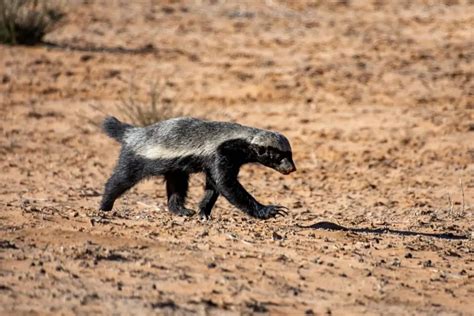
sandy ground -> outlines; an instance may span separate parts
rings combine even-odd
[[[0,314],[189,314],[230,315],[259,313],[296,314],[474,315],[474,112],[473,49],[474,5],[472,1],[217,1],[104,1],[71,1],[65,21],[45,39],[52,44],[33,47],[0,46]],[[148,90],[152,82],[158,82],[163,102],[173,103],[188,114],[278,130],[290,138],[298,171],[286,177],[262,166],[244,166],[240,180],[261,202],[287,205],[291,211],[287,217],[261,221],[248,217],[220,197],[210,222],[172,216],[166,210],[163,179],[152,179],[137,186],[116,203],[114,212],[101,216],[97,211],[103,185],[112,170],[119,146],[100,132],[98,125],[106,112],[124,118],[117,105],[130,96],[147,103]],[[193,176],[188,206],[195,209],[202,193],[203,176]]]

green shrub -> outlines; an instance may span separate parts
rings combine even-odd
[[[33,45],[41,42],[44,35],[52,30],[54,25],[65,15],[60,9],[58,1],[46,0],[0,0],[0,43],[15,44]]]

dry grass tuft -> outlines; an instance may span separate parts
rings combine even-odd
[[[33,45],[41,42],[45,34],[51,31],[56,23],[65,15],[60,8],[58,1],[48,0],[0,0],[0,43],[13,44]]]
[[[126,117],[129,122],[135,125],[145,126],[164,120],[175,117],[184,116],[184,111],[175,104],[172,99],[162,97],[159,86],[156,82],[150,85],[149,100],[147,103],[140,103],[135,97],[133,85],[131,86],[129,96],[126,98],[122,99],[122,103],[117,106],[121,114]]]

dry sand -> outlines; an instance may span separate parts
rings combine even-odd
[[[146,314],[198,314],[225,315],[263,313],[288,314],[425,314],[474,315],[474,254],[473,239],[474,171],[474,44],[474,3],[470,1],[196,1],[101,1],[69,3],[67,18],[45,39],[55,45],[31,47],[0,46],[0,314],[91,313]],[[244,166],[240,181],[263,203],[277,203],[290,207],[290,216],[263,221],[249,218],[220,197],[209,222],[173,216],[166,211],[162,179],[152,179],[137,186],[117,202],[114,212],[101,216],[96,212],[104,184],[114,165],[119,146],[100,132],[97,126],[106,112],[124,118],[117,107],[128,95],[146,103],[150,83],[157,81],[163,98],[192,115],[274,129],[284,133],[291,140],[298,171],[286,177],[262,166]],[[202,193],[203,176],[193,176],[188,206],[195,208]]]

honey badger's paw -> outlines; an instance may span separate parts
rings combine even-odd
[[[210,221],[211,219],[211,215],[206,213],[207,212],[200,212],[199,214],[200,220],[204,222],[206,221]]]
[[[283,206],[277,205],[269,205],[265,206],[262,206],[259,210],[255,211],[252,215],[257,218],[262,219],[267,219],[275,217],[279,215],[280,216],[284,216],[288,215],[288,211],[287,213],[288,208]]]
[[[191,217],[192,216],[195,214],[195,211],[190,209],[184,208],[178,208],[180,209],[175,209],[171,210],[171,212],[179,216]]]

